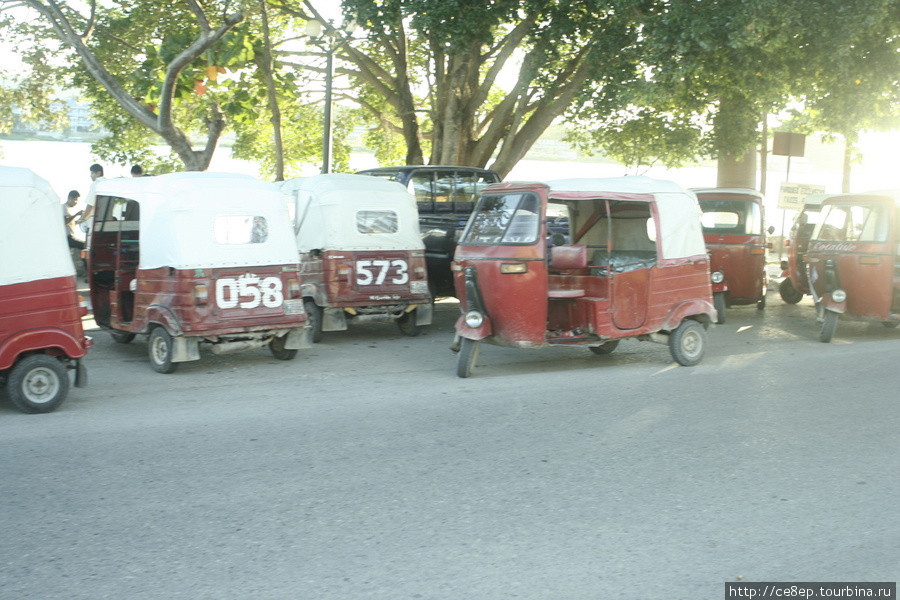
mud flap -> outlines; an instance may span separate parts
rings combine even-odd
[[[345,314],[344,309],[339,307],[333,307],[323,309],[323,316],[322,331],[342,331],[347,330],[347,320]]]
[[[309,327],[292,328],[287,335],[286,333],[285,349],[291,350],[300,349],[308,349],[312,347],[312,329]]]
[[[78,388],[86,387],[88,381],[87,372],[86,368],[80,359],[76,359],[75,363],[75,381],[74,385]]]
[[[416,305],[415,309],[416,315],[416,325],[420,326],[432,324],[433,314],[433,303]]]
[[[173,337],[173,352],[171,361],[174,363],[179,362],[186,362],[200,359],[199,348],[199,340],[195,338],[188,338],[181,336]]]

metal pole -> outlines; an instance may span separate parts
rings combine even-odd
[[[335,44],[330,41],[327,49],[326,72],[326,82],[324,105],[324,124],[322,153],[323,157],[323,161],[321,173],[325,174],[330,173],[331,161],[332,139],[332,96],[333,74],[333,57],[335,49]]]

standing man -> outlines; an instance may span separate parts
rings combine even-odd
[[[75,223],[76,219],[82,215],[84,211],[78,211],[73,213],[72,210],[77,204],[80,198],[80,193],[76,190],[71,190],[68,194],[67,200],[63,207],[63,214],[67,232],[68,244],[70,248],[75,248],[79,250],[83,250],[85,245],[83,241],[79,240],[76,236]]]
[[[104,168],[99,164],[95,163],[90,166],[90,177],[93,180],[86,199],[86,207],[82,216],[78,223],[88,222],[93,213],[94,205],[96,201],[96,196],[95,185],[97,181],[104,179]]]

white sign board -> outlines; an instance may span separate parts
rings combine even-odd
[[[805,197],[811,194],[819,194],[825,192],[825,186],[821,185],[797,184],[793,183],[783,182],[781,184],[777,208],[782,209],[786,209],[801,210]]]

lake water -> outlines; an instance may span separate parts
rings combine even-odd
[[[78,189],[84,199],[90,185],[89,166],[98,161],[91,153],[90,144],[78,142],[0,140],[0,165],[26,167],[48,180],[63,200],[70,189]],[[873,134],[862,138],[865,160],[861,165],[854,165],[851,189],[856,192],[880,189],[899,189],[900,185],[896,163],[897,134]],[[505,179],[510,180],[548,180],[579,177],[616,177],[628,174],[624,166],[594,162],[522,160]],[[841,189],[841,164],[833,147],[825,161],[815,155],[817,147],[810,137],[807,142],[808,158],[793,158],[790,168],[790,182],[825,185],[827,193],[839,193]],[[792,218],[794,211],[777,210],[777,201],[781,182],[787,180],[786,158],[771,156],[767,181],[767,221],[780,232],[782,220]],[[647,176],[670,180],[684,187],[714,187],[716,180],[716,170],[712,167],[693,167],[674,170],[655,166],[643,173]],[[232,158],[227,148],[219,148],[215,154],[209,171],[240,173],[259,176],[259,168],[253,163]],[[355,170],[378,166],[373,155],[358,153],[351,155],[350,167]],[[130,177],[130,165],[104,165],[106,177]],[[317,173],[317,169],[311,165],[309,174]]]

